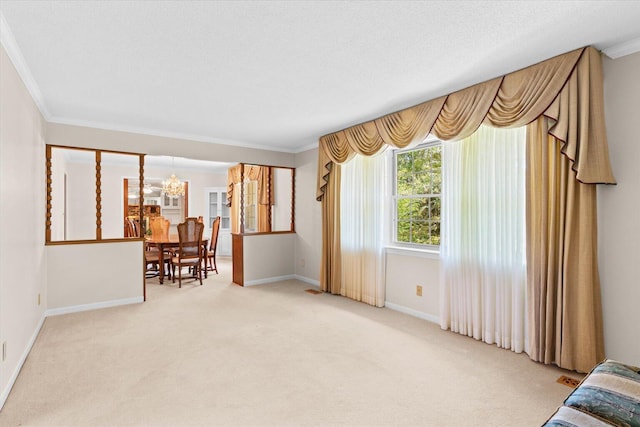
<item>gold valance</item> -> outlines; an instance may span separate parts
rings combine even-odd
[[[469,136],[483,123],[496,127],[518,127],[526,125],[541,116],[547,117],[551,122],[549,133],[563,143],[562,151],[570,160],[580,182],[615,184],[610,164],[604,119],[601,58],[599,52],[591,47],[585,47],[550,59],[527,68],[397,112],[321,137],[319,141],[319,158],[317,184],[317,200],[322,200],[333,163],[344,164],[356,154],[373,155],[388,145],[399,148],[423,141],[431,132],[442,140],[459,139]]]

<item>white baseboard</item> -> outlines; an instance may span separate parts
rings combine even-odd
[[[294,275],[286,275],[284,276],[279,276],[262,279],[253,280],[244,282],[244,286],[251,286],[271,283],[275,282],[289,280],[298,278]]]
[[[315,286],[319,288],[320,286],[320,284],[318,280],[308,278],[304,276],[299,275],[295,275],[295,279],[309,284]]]
[[[401,312],[433,323],[440,324],[440,320],[438,316],[436,316],[413,309],[400,305],[386,301],[385,302],[385,307],[395,311]]]
[[[143,301],[143,296],[137,296],[139,297],[125,298],[127,299],[114,300],[96,303],[86,304],[74,306],[64,307],[46,310],[45,316],[52,316],[71,313],[93,310],[124,305],[140,303],[144,302]]]
[[[8,382],[6,388],[2,392],[0,396],[0,410],[2,409],[17,378],[25,361],[29,354],[41,329],[43,324],[46,317],[44,312],[33,333],[25,349]]]
[[[317,287],[321,286],[318,280],[308,278],[300,275],[294,274],[295,275],[290,275],[274,277],[263,279],[249,281],[245,282],[244,286],[250,286],[271,283],[279,281],[289,280],[294,279]]]

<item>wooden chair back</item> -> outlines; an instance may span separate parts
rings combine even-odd
[[[194,218],[188,218],[182,223],[178,224],[179,250],[177,256],[181,258],[202,258],[202,237],[204,228],[204,224],[198,221]]]
[[[125,237],[140,237],[140,234],[138,225],[137,221],[130,218],[125,218]]]
[[[136,237],[133,235],[133,231],[132,226],[129,219],[127,218],[125,218],[124,223],[124,236],[125,238],[132,237]]]
[[[217,216],[213,222],[212,225],[212,234],[210,242],[209,249],[211,251],[215,254],[220,226],[221,218],[220,216]]]
[[[152,235],[152,239],[162,239],[167,240],[169,239],[169,235],[170,221],[161,216],[157,217],[150,218],[150,227]]]

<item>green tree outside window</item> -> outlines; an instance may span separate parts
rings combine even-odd
[[[395,190],[396,225],[395,241],[403,243],[438,246],[440,243],[440,220],[441,200],[440,196],[442,182],[441,165],[442,167],[441,144],[437,142],[406,151],[398,151],[394,154],[396,175]]]

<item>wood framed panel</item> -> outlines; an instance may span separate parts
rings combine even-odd
[[[85,148],[53,145],[46,145],[45,153],[46,159],[46,194],[45,245],[103,242],[111,242],[132,239],[125,238],[122,213],[119,196],[114,200],[109,196],[124,191],[120,180],[111,179],[117,166],[117,159],[123,159],[136,170],[136,175],[144,177],[144,154]],[[141,183],[139,191],[142,200],[143,188]],[[126,199],[122,209],[127,210]]]

